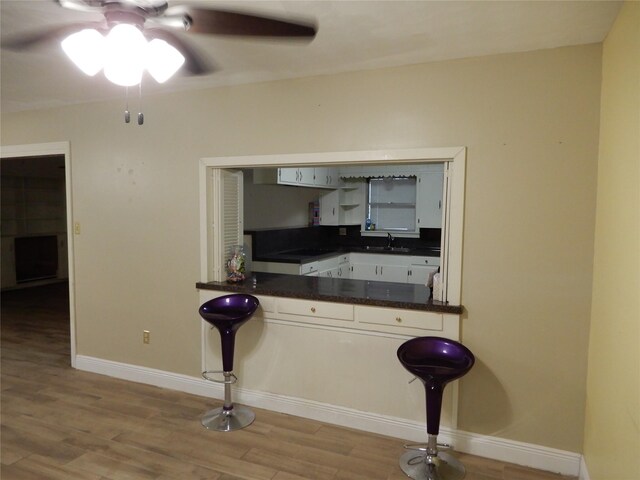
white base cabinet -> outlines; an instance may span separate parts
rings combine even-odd
[[[347,253],[316,261],[299,264],[291,263],[253,261],[253,271],[262,272],[349,279],[405,283],[426,285],[430,275],[438,269],[440,262],[439,257],[381,254],[357,253]]]
[[[375,281],[394,282],[407,283],[408,267],[401,265],[387,265],[379,263],[353,263],[350,268],[351,279]]]
[[[349,254],[342,254],[318,262],[318,276],[332,278],[350,278],[349,273]]]
[[[352,279],[383,281],[426,285],[429,275],[437,270],[439,263],[439,257],[429,257],[385,254],[350,253],[350,271]]]

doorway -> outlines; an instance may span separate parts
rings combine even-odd
[[[2,178],[2,290],[6,291],[57,284],[57,289],[69,306],[69,333],[71,366],[75,367],[75,297],[72,218],[70,155],[69,142],[58,142],[45,144],[3,146],[1,151],[0,170]]]

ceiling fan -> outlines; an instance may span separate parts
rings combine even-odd
[[[156,55],[174,56],[179,65],[169,76],[181,67],[189,75],[201,75],[211,73],[215,68],[188,42],[175,32],[252,37],[314,39],[317,27],[311,21],[293,21],[214,8],[177,4],[170,6],[167,0],[52,0],[62,7],[83,12],[100,14],[105,18],[97,22],[80,22],[51,27],[43,30],[24,34],[2,40],[2,47],[14,50],[27,50],[49,42],[63,42],[63,48],[73,61],[84,70],[64,45],[64,41],[75,37],[75,47],[86,51],[91,45],[96,49],[105,48],[101,39],[118,36],[113,32],[126,29],[144,41],[144,46],[153,44],[160,47],[156,49]],[[120,48],[111,54],[112,60],[122,63],[122,58],[133,53],[134,48],[119,36]],[[84,73],[95,74],[104,67],[106,76],[114,83],[129,86],[139,83],[120,83],[108,77],[108,65],[97,62],[101,65],[93,65]],[[88,62],[96,63],[97,54],[95,50],[85,53]],[[86,31],[97,32],[87,36]],[[151,49],[147,49],[144,54],[148,56]]]

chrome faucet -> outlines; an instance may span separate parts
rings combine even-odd
[[[392,248],[393,244],[393,243],[395,239],[390,233],[387,233],[388,237],[387,238],[387,244],[386,248],[388,249]]]

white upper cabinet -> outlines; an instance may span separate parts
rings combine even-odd
[[[340,181],[338,168],[324,167],[315,167],[314,170],[314,185],[319,187],[330,188],[338,188]]]
[[[417,204],[416,213],[416,223],[417,228],[442,228],[442,213],[443,183],[444,177],[442,172],[429,172],[419,174],[417,178],[417,185],[416,200]]]
[[[364,222],[365,208],[365,180],[358,181],[342,182],[336,190],[330,190],[322,193],[319,200],[320,216],[320,225],[359,225]]]
[[[310,167],[306,167],[302,168],[278,168],[278,183],[283,184],[306,186],[314,186],[314,168]]]
[[[326,188],[337,188],[340,180],[338,168],[322,167],[291,167],[289,168],[265,169],[256,169],[254,172],[254,183],[259,184],[278,184],[307,187]]]
[[[320,225],[339,225],[340,215],[339,197],[340,191],[338,190],[331,190],[320,195],[319,204]]]

